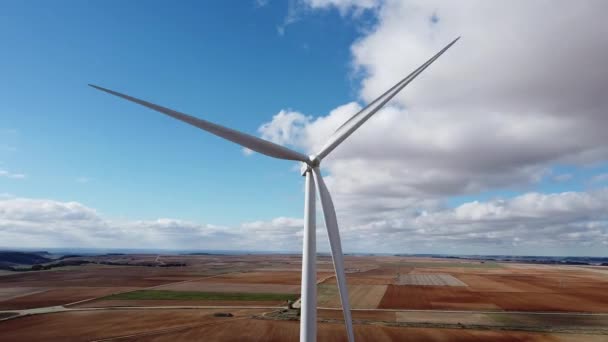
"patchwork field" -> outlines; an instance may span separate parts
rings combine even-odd
[[[352,309],[358,309],[377,308],[385,293],[387,286],[385,285],[349,285],[349,299]],[[325,307],[340,308],[341,304],[339,295],[337,285],[333,284],[320,284],[318,287],[318,307]]]
[[[468,286],[458,279],[448,274],[402,274],[397,278],[398,285],[410,285],[433,286]]]
[[[59,305],[65,304],[98,297],[110,295],[117,292],[133,290],[135,288],[113,287],[108,288],[102,287],[98,288],[94,287],[66,287],[64,288],[54,288],[6,300],[0,302],[0,309],[5,310],[26,309]]]
[[[288,309],[287,305],[298,299],[300,291],[300,257],[295,255],[107,255],[98,257],[85,257],[87,264],[43,271],[6,272],[0,278],[0,341],[86,341],[116,338],[141,341],[241,340],[278,341],[298,341],[297,309]],[[385,256],[346,256],[347,279],[351,306],[358,339],[374,341],[608,341],[608,272],[606,267],[495,263],[472,260]],[[319,329],[319,341],[345,341],[342,310],[330,257],[319,256],[317,277]]]
[[[301,289],[299,284],[283,284],[261,283],[243,283],[233,282],[227,283],[207,281],[191,281],[189,282],[182,282],[174,284],[164,285],[156,288],[160,290],[175,291],[196,291],[219,292],[236,292],[259,293],[276,293],[299,294]]]

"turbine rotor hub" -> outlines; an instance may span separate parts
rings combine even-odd
[[[316,155],[312,155],[308,157],[309,161],[305,163],[302,163],[300,171],[302,176],[305,176],[307,172],[311,171],[313,167],[314,168],[319,166],[321,161],[320,161]]]
[[[315,155],[311,155],[307,158],[309,158],[309,162],[307,164],[312,167],[318,167],[320,164],[321,160]]]

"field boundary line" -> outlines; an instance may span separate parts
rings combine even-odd
[[[223,273],[210,276],[201,277],[196,279],[191,279],[170,283],[163,284],[147,287],[138,288],[131,290],[120,291],[112,294],[113,295],[128,293],[137,291],[154,289],[159,287],[173,285],[196,281],[203,279],[207,279],[216,277],[229,274],[238,273],[242,272],[226,272],[228,273]],[[94,297],[82,300],[65,304],[61,305],[67,308],[67,307],[88,302],[96,300],[107,296]]]
[[[542,315],[553,315],[560,316],[558,315],[571,316],[608,316],[608,312],[597,313],[589,312],[554,312],[532,311],[488,311],[466,310],[435,310],[431,309],[427,310],[421,309],[355,309],[351,308],[351,311],[368,311],[391,312],[410,312],[433,313],[452,313],[475,314],[519,314]],[[318,310],[342,310],[342,308],[317,307]]]

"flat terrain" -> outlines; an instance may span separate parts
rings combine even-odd
[[[139,291],[125,292],[104,297],[105,300],[165,300],[202,301],[279,301],[296,300],[298,296],[294,295],[275,293],[264,293],[254,292],[250,293],[242,292],[211,292],[189,291],[146,290],[137,290]]]
[[[398,285],[406,285],[439,286],[468,286],[458,279],[448,274],[400,274],[397,279]]]
[[[251,310],[233,311],[234,317],[224,318],[214,317],[212,310],[150,310],[145,312],[130,310],[114,310],[110,312],[101,312],[97,311],[60,313],[27,317],[3,322],[2,340],[9,341],[110,341],[114,340],[139,341],[192,341],[196,340],[217,341],[297,341],[299,336],[299,323],[294,321],[280,321],[252,319],[259,311]],[[358,341],[556,341],[573,342],[578,341],[606,341],[606,335],[547,333],[502,330],[497,331],[443,328],[438,329],[384,326],[359,324],[354,329]],[[346,341],[343,324],[321,323],[319,327],[318,341]],[[45,329],[32,329],[32,327],[45,327]]]
[[[80,257],[74,259],[90,262],[80,266],[59,267],[44,271],[4,272],[0,278],[0,341],[85,341],[98,340],[161,341],[223,340],[298,341],[297,309],[287,310],[287,303],[299,298],[301,257],[294,255],[106,255],[97,257]],[[358,340],[386,341],[608,341],[608,267],[549,265],[486,262],[474,260],[377,256],[346,256],[347,280]],[[322,255],[318,260],[319,341],[346,341],[339,297],[330,258]],[[230,313],[232,317],[216,317],[215,313]]]

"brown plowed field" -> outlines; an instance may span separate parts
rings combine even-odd
[[[380,302],[377,308],[386,309],[432,309],[430,302],[427,298],[426,294],[429,287],[406,286],[388,285],[384,296]]]
[[[522,290],[516,287],[493,280],[488,278],[488,276],[471,274],[460,274],[456,276],[456,277],[468,285],[471,290],[478,291],[503,292],[522,292]]]
[[[460,309],[534,311],[606,312],[608,312],[608,293],[602,285],[608,283],[604,281],[591,282],[584,277],[567,278],[562,276],[558,279],[544,277],[540,275],[458,275],[457,277],[470,286],[463,288],[450,288],[431,286],[426,287],[412,286],[399,286],[389,285],[385,295],[378,308],[405,309]]]
[[[354,285],[387,285],[395,283],[398,272],[398,267],[379,267],[381,268],[376,268],[362,272],[350,273],[347,274],[347,283]],[[400,274],[408,274],[413,268],[404,267],[399,268]],[[326,284],[336,284],[336,279],[333,277],[322,283]]]
[[[70,307],[88,308],[103,307],[149,307],[172,306],[237,306],[235,307],[249,306],[266,307],[277,306],[277,307],[286,305],[286,301],[241,301],[213,300],[104,300],[102,299],[75,305]]]
[[[167,341],[171,342],[194,341],[299,341],[299,323],[292,321],[253,320],[245,318],[253,311],[233,312],[235,318],[216,318],[211,316],[211,311],[188,310],[187,312],[174,310],[150,310],[145,312],[116,310],[112,312],[79,312],[32,316],[0,323],[0,339],[4,341],[88,341],[105,338],[124,336],[131,336],[122,340],[135,341]],[[377,342],[392,341],[441,342],[449,341],[466,342],[472,341],[481,342],[492,341],[505,342],[509,341],[544,342],[575,342],[584,341],[595,342],[606,341],[603,335],[552,334],[506,331],[488,331],[464,329],[440,329],[391,327],[371,325],[355,325],[356,340]],[[340,324],[320,323],[318,329],[318,341],[346,341],[344,326]]]
[[[368,277],[363,277],[353,276],[347,275],[347,284],[351,285],[384,285],[393,284],[395,280],[394,278],[385,277],[383,278],[377,276],[372,278]],[[336,285],[337,283],[335,277],[331,277],[322,282],[324,284],[331,284]]]
[[[486,301],[494,303],[501,308],[505,310],[516,311],[540,311],[589,312],[607,312],[608,306],[605,302],[593,301],[578,295],[570,295],[550,293],[512,293],[488,292],[480,294]]]
[[[383,297],[387,287],[386,285],[348,285],[350,305],[354,309],[374,309],[378,307],[378,305]],[[341,307],[341,303],[337,286],[335,285],[320,285],[318,288],[318,306],[322,307],[339,308]]]
[[[26,342],[35,341],[89,341],[103,338],[148,332],[152,330],[160,330],[169,328],[182,327],[197,324],[204,324],[224,321],[232,318],[218,318],[212,316],[217,310],[112,310],[110,311],[87,311],[69,312],[31,316],[0,322],[0,341]],[[260,310],[234,310],[229,311],[238,318],[260,313]]]
[[[353,320],[370,320],[374,321],[395,322],[396,320],[396,312],[386,311],[361,311],[357,310],[351,312]],[[334,310],[318,309],[318,318],[323,319],[343,320],[343,312],[340,310]]]
[[[301,287],[298,283],[298,285],[264,284],[248,283],[221,283],[211,282],[204,280],[192,281],[166,285],[155,288],[157,290],[182,291],[218,292],[234,292],[257,293],[277,293],[296,294],[300,293]]]
[[[549,265],[488,264],[433,258],[363,256],[346,256],[347,277],[352,308],[411,309],[436,310],[428,312],[352,311],[356,320],[421,323],[487,322],[488,316],[507,327],[529,323],[530,328],[573,325],[579,332],[606,327],[603,316],[545,316],[537,314],[510,314],[503,311],[531,311],[608,313],[608,268]],[[300,287],[300,260],[298,256],[264,255],[245,255],[235,256],[209,255],[205,256],[161,256],[160,261],[174,260],[187,263],[182,267],[106,266],[92,265],[62,268],[38,272],[16,272],[0,277],[0,309],[13,310],[58,305],[129,290],[149,288],[174,291],[299,293]],[[58,313],[26,317],[0,322],[0,341],[74,341],[133,334],[128,340],[159,340],[176,341],[225,339],[229,341],[254,340],[297,340],[297,322],[252,320],[240,310],[224,309],[210,310],[194,309],[149,308],[144,309],[110,309],[99,311]],[[606,335],[555,335],[462,329],[453,330],[441,328],[418,329],[365,325],[356,325],[357,335],[364,340],[445,341],[492,341],[496,340],[535,341],[606,341]],[[199,306],[285,306],[283,301],[130,300],[96,300],[78,305],[84,307],[130,306],[136,307]],[[435,274],[444,274],[458,279],[467,285],[461,287],[396,285],[398,275],[413,274],[415,279],[425,279]],[[318,302],[320,306],[340,307],[333,271],[318,273],[317,279],[321,281]],[[319,340],[344,340],[344,327],[337,324],[320,324]],[[481,317],[479,313],[441,316],[441,310],[477,310],[498,312]],[[146,260],[153,262],[156,256],[104,256],[107,260],[122,259],[135,262]],[[233,320],[208,317],[213,311],[242,312]],[[338,310],[319,310],[319,316],[325,319],[342,320],[342,312]],[[319,269],[331,269],[331,257],[319,256]],[[265,308],[257,313],[273,311]]]
[[[119,287],[109,288],[81,287],[70,287],[66,288],[61,288],[51,289],[29,295],[14,298],[0,302],[0,309],[5,310],[25,309],[61,305],[70,303],[86,299],[105,296],[118,292],[133,290],[133,288],[117,288]]]
[[[166,341],[170,342],[189,341],[298,341],[299,322],[258,320],[246,318],[253,314],[260,314],[261,310],[232,310],[233,318],[216,318],[211,315],[218,310],[113,310],[109,312],[97,311],[60,313],[55,314],[30,316],[0,323],[0,341],[63,341],[85,341],[124,336],[131,336],[120,340],[135,341]],[[570,342],[605,342],[605,335],[558,334],[460,329],[441,329],[390,327],[374,325],[355,325],[356,339],[360,341],[411,341],[434,342],[459,341],[464,342],[475,341]],[[320,323],[318,330],[318,341],[346,341],[343,324]],[[320,317],[339,320],[340,311],[320,312]]]
[[[272,271],[273,272],[256,272],[234,273],[223,275],[217,277],[205,279],[206,282],[223,283],[257,284],[272,284],[295,285],[300,285],[301,272],[292,272],[280,271],[276,272]],[[332,274],[333,273],[327,273],[317,272],[317,280],[320,280]]]
[[[378,307],[385,309],[442,309],[451,310],[455,309],[476,310],[500,310],[500,307],[482,297],[477,292],[472,292],[465,288],[457,287],[431,286],[407,286],[389,285]]]
[[[0,287],[0,302],[6,300],[40,292],[47,290],[46,288],[26,287],[12,287],[14,288],[8,287],[4,288]]]
[[[126,287],[149,287],[173,282],[181,280],[187,280],[192,278],[187,276],[171,275],[174,271],[159,268],[126,266],[128,267],[97,267],[88,266],[77,269],[71,270],[56,270],[36,272],[21,272],[16,274],[3,276],[0,280],[0,287],[109,287],[113,286]],[[161,279],[157,278],[162,275]],[[166,276],[170,276],[169,280]]]

